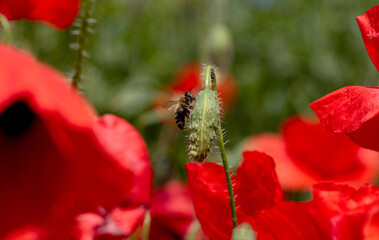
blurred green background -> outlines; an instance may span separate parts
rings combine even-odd
[[[147,142],[155,169],[156,185],[172,177],[184,177],[183,163],[187,161],[185,149],[185,133],[169,126],[162,125],[152,109],[152,104],[156,96],[166,88],[180,68],[190,62],[213,63],[233,73],[238,87],[238,94],[232,111],[225,112],[223,126],[227,132],[227,150],[233,163],[241,159],[234,151],[245,138],[257,133],[278,130],[282,121],[292,114],[312,114],[308,104],[332,91],[347,85],[377,85],[377,73],[366,52],[355,18],[374,5],[374,1],[338,0],[242,0],[238,1],[214,0],[144,0],[96,0],[93,5],[93,17],[98,21],[93,27],[95,33],[89,35],[86,47],[90,57],[85,60],[81,88],[85,96],[91,101],[101,114],[110,112],[122,116],[136,126]],[[72,26],[68,31],[59,31],[46,25],[23,21],[12,22],[12,44],[24,49],[28,49],[42,61],[53,66],[70,78],[73,73],[75,53],[69,46],[77,40],[71,32],[79,27]],[[212,33],[216,24],[223,24],[225,30],[215,37]],[[212,55],[216,56],[215,62],[208,62]],[[152,118],[151,121],[141,121],[146,118]]]

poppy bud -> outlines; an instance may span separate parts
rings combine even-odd
[[[218,98],[216,92],[208,89],[202,91],[197,95],[192,114],[189,123],[189,128],[190,132],[189,139],[189,158],[198,162],[202,162],[207,156],[213,144],[220,119],[220,110]]]

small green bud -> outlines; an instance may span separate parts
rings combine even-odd
[[[202,91],[197,95],[196,99],[189,123],[189,128],[190,132],[189,137],[189,158],[198,162],[202,162],[207,156],[213,144],[220,119],[220,110],[218,98],[216,92],[208,89]]]

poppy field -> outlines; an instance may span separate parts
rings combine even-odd
[[[220,0],[163,0],[157,1],[121,0],[0,0],[0,214],[0,239],[13,240],[260,240],[379,240],[379,35],[379,6],[372,1]]]

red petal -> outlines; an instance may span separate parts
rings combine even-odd
[[[364,237],[365,240],[375,240],[378,238],[379,234],[379,208],[376,206],[370,210],[369,215],[366,222],[365,221],[365,225],[363,229]]]
[[[6,16],[8,20],[12,20],[25,19],[47,22],[61,29],[68,28],[76,17],[79,11],[80,1],[76,0],[63,0],[65,1],[57,0],[0,0],[0,13]]]
[[[347,185],[336,184],[332,183],[321,183],[313,186],[313,191],[314,201],[324,208],[328,215],[333,217],[334,216],[350,211],[366,210],[367,211],[379,203],[379,188],[373,185],[367,184],[357,190]]]
[[[76,225],[73,230],[72,237],[73,239],[78,240],[93,240],[95,232],[95,229],[104,221],[103,217],[97,214],[93,213],[86,213],[80,215],[76,217]]]
[[[301,240],[326,240],[331,239],[330,235],[329,222],[317,212],[317,209],[313,203],[308,203],[282,202],[273,207],[272,209],[264,211],[259,215],[256,221],[255,229],[258,234],[258,240],[294,240],[292,239]]]
[[[108,213],[108,214],[105,218],[103,223],[97,228],[94,239],[101,240],[120,240],[128,238],[137,228],[138,226],[142,225],[144,219],[145,211],[147,211],[143,208],[133,208],[127,209],[116,207]]]
[[[173,82],[170,87],[174,91],[183,93],[190,90],[198,87],[201,85],[200,80],[200,67],[198,63],[189,63],[191,64],[184,65],[179,71],[176,75]]]
[[[375,6],[371,8],[363,15],[357,17],[356,19],[358,23],[361,33],[367,51],[371,59],[378,71],[379,71],[379,38],[378,40],[379,32],[378,34],[379,28],[379,6]]]
[[[183,239],[190,225],[194,219],[193,207],[191,197],[187,187],[176,181],[172,181],[167,183],[164,188],[156,190],[154,193],[150,210],[151,218],[151,223],[149,235],[149,239]]]
[[[201,164],[195,163],[190,163],[186,164],[186,168],[196,215],[202,227],[203,233],[211,239],[230,239],[232,230],[232,222],[229,198],[224,170],[222,166],[210,162]],[[239,222],[249,221],[265,208],[270,208],[277,202],[283,199],[283,192],[278,182],[274,169],[275,166],[272,159],[264,153],[254,152],[245,152],[243,161],[237,171],[237,175],[232,178],[236,202],[237,217]]]
[[[358,240],[362,239],[363,240],[363,232],[362,230],[363,226],[366,216],[365,212],[359,211],[360,212],[349,213],[341,215],[335,217],[331,220],[332,228],[333,239],[336,240]]]
[[[150,202],[152,192],[153,176],[153,172],[147,147],[143,139],[135,128],[129,123],[123,119],[114,115],[108,114],[96,120],[94,124],[94,129],[100,143],[103,148],[115,158],[109,159],[117,165],[119,169],[128,169],[133,171],[134,177],[133,175],[132,189],[123,197],[124,201],[123,206],[132,207],[130,206],[148,205]],[[122,181],[118,184],[125,184],[127,183]],[[104,193],[106,197],[108,194]]]
[[[279,183],[275,170],[275,164],[272,158],[266,154],[254,151],[255,152],[244,152],[243,155],[244,160],[238,167],[236,175],[236,181],[238,184],[236,188],[236,194],[239,200],[240,206],[245,213],[255,218],[262,210],[271,208],[274,205],[284,199],[284,194],[281,186]]]
[[[335,91],[312,103],[310,106],[325,127],[330,131],[337,133],[347,133],[352,140],[360,146],[374,150],[379,152],[379,143],[377,140],[379,137],[379,104],[377,104],[379,100],[379,88],[373,87],[348,86]]]
[[[273,157],[276,165],[276,170],[278,177],[279,181],[283,187],[283,188],[291,190],[300,190],[306,188],[308,188],[316,181],[294,164],[294,163],[286,151],[284,141],[282,136],[275,134],[266,133],[254,136],[248,139],[245,144],[242,151],[250,150],[249,151],[255,150],[259,151],[264,152]]]
[[[6,197],[0,198],[0,209],[4,220],[0,225],[0,238],[4,237],[12,232],[21,232],[27,234],[25,228],[52,239],[67,239],[68,230],[73,222],[74,204],[79,201],[86,203],[86,207],[92,207],[103,204],[111,204],[120,201],[131,188],[133,176],[130,166],[126,168],[120,162],[120,157],[107,146],[101,144],[109,135],[102,135],[100,130],[94,133],[92,126],[95,116],[91,106],[68,85],[66,80],[52,69],[39,63],[32,57],[11,47],[0,45],[0,95],[0,150],[2,157],[0,171],[1,195]],[[136,136],[129,140],[142,144],[142,140]]]
[[[336,181],[343,181],[359,179],[361,184],[369,180],[361,177],[365,175],[366,168],[374,166],[366,166],[362,163],[367,159],[361,159],[362,155],[357,154],[362,149],[349,140],[345,135],[330,133],[319,123],[317,119],[309,118],[304,118],[294,117],[286,122],[283,127],[283,135],[287,151],[293,162],[311,176],[320,181],[326,181],[331,180]],[[371,151],[365,149],[374,155],[371,158],[369,155],[368,163],[373,162],[377,172],[379,171],[376,159],[378,155]]]
[[[211,240],[218,239],[223,240],[221,239],[229,240],[231,236],[233,228],[230,204],[225,175],[223,167],[212,162],[199,163],[187,163],[185,167],[186,167],[190,189],[196,215],[202,227],[204,234]]]

